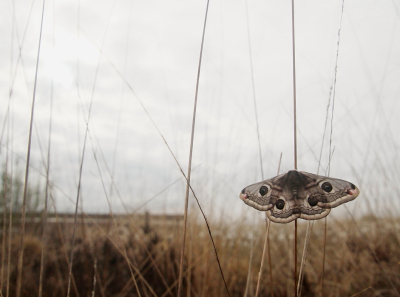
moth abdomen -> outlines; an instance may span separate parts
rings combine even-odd
[[[297,199],[298,193],[298,188],[296,187],[292,187],[292,192],[294,200],[295,199]]]
[[[292,214],[301,214],[302,212],[301,208],[298,206],[294,206],[292,209]]]

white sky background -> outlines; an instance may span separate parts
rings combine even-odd
[[[46,0],[35,110],[31,158],[31,183],[36,183],[45,170],[42,157],[47,155],[50,114],[52,118],[50,174],[58,211],[74,211],[80,164],[89,106],[92,101],[82,179],[82,205],[85,212],[108,212],[109,208],[101,181],[98,164],[113,211],[131,211],[181,177],[179,170],[162,139],[144,111],[137,98],[141,100],[173,151],[185,172],[187,167],[197,68],[206,1],[52,1]],[[249,49],[249,31],[253,67],[254,83],[265,179],[276,175],[280,153],[283,153],[281,173],[293,169],[293,132],[291,14],[290,1],[248,1],[248,32],[245,1],[210,0],[199,91],[194,146],[192,184],[207,214],[221,214],[231,218],[243,213],[263,215],[244,204],[237,196],[243,187],[261,180]],[[372,208],[386,212],[390,208],[395,214],[399,209],[399,131],[400,57],[399,4],[394,0],[375,1],[345,0],[337,70],[332,141],[333,154],[330,176],[352,181],[361,189],[361,195],[347,206],[359,215]],[[323,135],[329,96],[333,81],[342,1],[297,0],[295,5],[298,129],[298,169],[316,174]],[[32,3],[17,0],[2,2],[0,9],[0,27],[2,39],[0,46],[0,118],[2,127],[1,162],[6,163],[7,128],[4,124],[8,103],[10,109],[9,148],[20,172],[24,171],[42,3],[38,0]],[[160,213],[183,213],[185,183],[182,179],[142,209]],[[320,173],[324,174],[328,164],[331,115],[331,102]],[[346,213],[345,207],[341,206],[330,215]],[[127,87],[120,75],[134,88],[135,95]]]

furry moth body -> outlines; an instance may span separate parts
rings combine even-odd
[[[248,186],[242,190],[239,196],[245,203],[261,211],[266,211],[268,217],[271,221],[281,223],[287,223],[299,218],[310,220],[314,220],[323,218],[329,214],[331,208],[355,199],[360,193],[359,189],[352,183],[342,180],[313,174],[295,170],[290,170],[289,172]]]

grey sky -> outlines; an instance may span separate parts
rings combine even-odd
[[[37,172],[45,173],[41,155],[46,155],[52,79],[53,85],[51,179],[60,189],[54,188],[58,209],[72,211],[75,206],[59,189],[75,200],[85,126],[91,99],[92,103],[82,183],[83,209],[88,212],[109,211],[95,159],[96,155],[103,180],[114,210],[123,210],[118,194],[130,211],[182,176],[167,148],[137,99],[141,100],[186,172],[188,156],[197,67],[206,1],[47,1],[46,5],[35,112],[35,126],[32,147],[32,181],[39,179]],[[398,211],[399,167],[398,146],[399,112],[400,42],[398,2],[394,1],[346,1],[342,22],[335,97],[332,143],[334,150],[330,175],[356,183],[362,192],[358,199],[348,205],[350,209],[364,211],[375,204],[383,211],[387,205],[381,205],[381,200],[395,203],[391,210]],[[193,162],[193,185],[207,213],[256,213],[241,202],[238,195],[242,188],[261,179],[254,109],[245,1],[211,1],[205,43],[198,102]],[[256,99],[265,179],[276,175],[279,156],[283,152],[281,173],[293,168],[293,129],[291,31],[290,1],[248,1],[248,18]],[[299,170],[316,173],[335,64],[342,1],[300,1],[296,2],[296,31]],[[17,156],[25,159],[42,2],[34,1],[29,19],[30,3],[13,3],[4,1],[0,10],[0,28],[2,36],[0,63],[1,121],[2,125],[9,101],[12,124],[12,135],[9,144]],[[146,208],[153,211],[175,213],[183,210],[185,184],[182,180],[151,202]],[[331,115],[330,108],[320,173],[324,174],[328,164]],[[4,133],[1,155],[3,165],[6,157]],[[117,70],[134,89],[134,95],[124,83]],[[17,64],[20,43],[22,59]],[[111,190],[111,173],[116,187]],[[9,91],[16,70],[11,97]],[[346,211],[341,207],[333,215]],[[38,138],[43,150],[41,154]]]

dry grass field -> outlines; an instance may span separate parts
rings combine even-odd
[[[73,278],[71,296],[140,296],[157,296],[176,296],[179,267],[180,242],[182,216],[153,216],[142,215],[113,217],[80,215],[77,225],[77,237],[74,251]],[[352,221],[328,220],[328,228],[325,259],[324,288],[323,296],[397,296],[388,279],[400,290],[400,220],[380,219],[371,216],[357,221],[357,227]],[[184,296],[227,296],[208,233],[203,220],[192,218],[189,223],[185,264]],[[231,296],[243,296],[245,292],[251,246],[251,236],[248,222],[244,219],[233,222],[210,222],[218,253]],[[45,244],[43,296],[66,296],[68,277],[68,262],[73,224],[70,215],[50,216]],[[293,296],[293,224],[271,224],[270,237],[272,280],[271,284],[268,260],[264,268],[259,296]],[[38,296],[39,276],[42,243],[41,238],[42,230],[40,221],[28,216],[25,245],[22,291],[22,296]],[[323,220],[314,222],[307,255],[307,261],[302,287],[302,296],[321,296],[321,286],[323,250]],[[2,296],[15,296],[19,239],[17,228],[12,235],[11,254],[7,253],[7,240],[3,241],[2,267]],[[248,296],[254,296],[265,236],[265,223],[259,222],[254,234],[254,242]],[[307,222],[300,222],[299,227],[299,247],[303,246]],[[6,265],[10,255],[10,268]],[[18,226],[17,219],[14,225]]]

